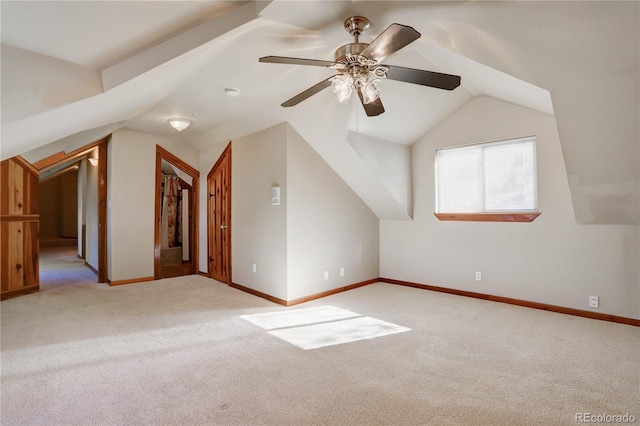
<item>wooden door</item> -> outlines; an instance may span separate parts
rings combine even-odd
[[[208,199],[208,247],[209,277],[231,285],[231,143],[229,143],[223,153],[210,172],[207,177]]]
[[[29,163],[19,156],[3,161],[0,165],[0,249],[1,255],[0,269],[1,299],[39,290],[39,246],[38,242],[39,224],[39,207],[38,202],[39,172]]]

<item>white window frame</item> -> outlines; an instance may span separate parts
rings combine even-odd
[[[538,211],[537,178],[536,137],[531,136],[452,147],[437,149],[435,156],[435,187],[436,217],[441,220],[465,220],[488,221],[508,221],[529,222],[533,220],[540,214]],[[517,144],[526,144],[533,149],[531,153],[531,163],[527,163],[528,166],[521,179],[528,179],[528,207],[518,206],[510,208],[493,210],[487,209],[487,189],[485,185],[487,168],[485,164],[486,152],[492,148],[502,145],[515,145]],[[479,150],[478,161],[479,168],[476,172],[479,178],[478,183],[481,188],[475,193],[479,198],[480,208],[467,211],[456,210],[448,211],[441,210],[441,201],[438,160],[444,156],[447,151],[451,153],[461,152],[468,149],[473,156],[473,150]]]

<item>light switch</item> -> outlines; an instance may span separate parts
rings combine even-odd
[[[271,204],[274,205],[280,205],[280,187],[278,186],[272,186],[271,191]]]

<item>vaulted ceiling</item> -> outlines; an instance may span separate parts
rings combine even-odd
[[[306,138],[305,127],[325,138],[345,137],[350,130],[402,145],[410,145],[474,96],[487,95],[556,116],[578,223],[638,223],[640,191],[640,32],[640,2],[621,2],[343,1],[276,1],[255,2],[187,1],[176,2],[134,1],[120,2],[2,1],[2,159],[67,138],[98,137],[120,127],[181,139],[201,150],[216,142],[237,138],[284,121],[290,121]],[[393,22],[413,26],[423,37],[384,62],[391,64],[462,75],[462,86],[451,92],[386,80],[381,95],[387,112],[374,119],[365,117],[359,104],[343,105],[336,102],[328,89],[288,110],[279,104],[332,74],[332,69],[258,63],[259,56],[274,55],[332,60],[334,49],[352,40],[341,25],[349,15],[367,16],[372,25],[361,39],[368,43]],[[193,120],[192,127],[177,136],[166,120],[177,115]],[[241,97],[229,98],[223,90],[229,87],[240,89]],[[337,159],[334,168],[349,168]]]

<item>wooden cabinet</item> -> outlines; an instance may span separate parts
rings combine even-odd
[[[39,172],[29,163],[19,156],[0,162],[0,277],[1,291],[0,296],[3,300],[11,296],[38,291],[39,287],[39,248],[38,244],[39,222],[38,190],[39,186]]]

